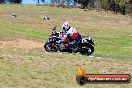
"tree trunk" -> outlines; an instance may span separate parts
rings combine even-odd
[[[40,1],[38,0],[38,4],[40,4]]]

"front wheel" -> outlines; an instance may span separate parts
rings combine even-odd
[[[49,44],[48,43],[47,41],[44,46],[44,49],[48,52],[57,52],[58,51],[58,47],[54,45],[53,46]]]
[[[86,45],[88,46],[84,45],[86,46],[82,46],[80,53],[83,55],[91,55],[94,51],[94,47],[90,44]]]

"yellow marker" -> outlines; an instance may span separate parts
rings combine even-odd
[[[79,71],[79,75],[85,75],[86,73],[84,69],[83,69],[81,65],[80,64]]]

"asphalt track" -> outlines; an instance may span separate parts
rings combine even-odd
[[[92,53],[94,54],[87,56],[90,58],[98,58],[99,59],[104,58],[108,59],[106,58],[117,59],[125,59],[132,60],[132,58],[130,58],[126,56],[109,56],[103,55],[99,55]],[[47,52],[44,50],[45,53],[52,53],[65,54],[69,52]],[[75,55],[77,54],[75,53],[69,53]],[[80,55],[81,55],[81,54],[80,53]],[[86,55],[85,54],[85,56],[86,56]]]

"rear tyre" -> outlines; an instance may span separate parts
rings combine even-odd
[[[83,46],[80,52],[82,55],[88,55],[88,56],[92,54],[94,51],[94,47],[90,44],[86,46]]]

